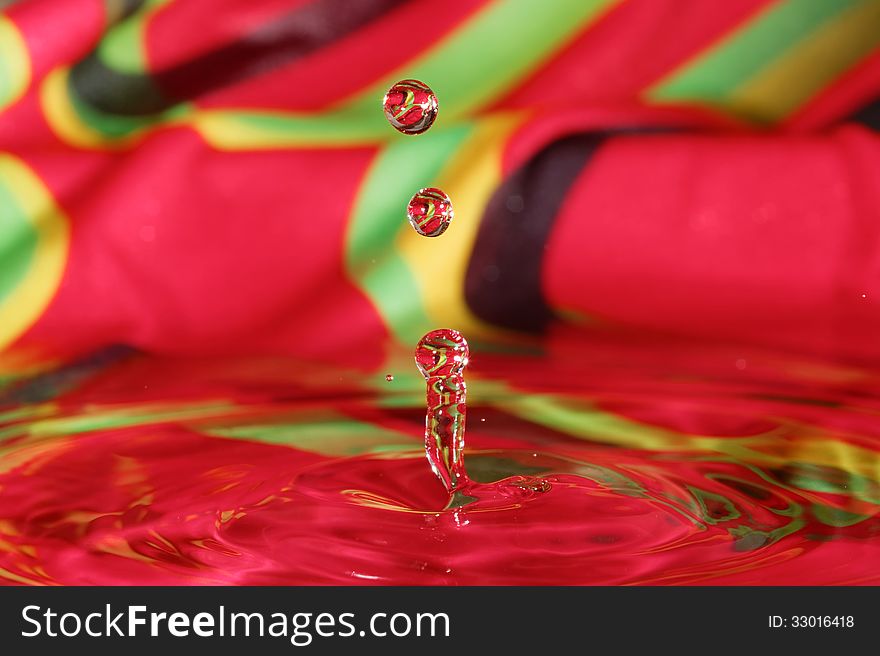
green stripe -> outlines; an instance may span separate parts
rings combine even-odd
[[[187,406],[171,407],[113,407],[107,406],[91,408],[78,415],[53,417],[0,428],[0,441],[15,437],[29,436],[34,438],[65,436],[130,427],[170,422],[187,422],[207,418],[217,418],[236,411],[236,405],[223,401],[207,401],[201,404],[193,403]],[[5,452],[0,449],[0,458]]]
[[[249,440],[292,447],[297,449],[329,456],[352,456],[370,452],[397,451],[420,445],[420,436],[415,433],[409,438],[384,427],[348,418],[325,417],[320,419],[302,419],[294,422],[247,425],[211,428],[201,431],[209,436]]]
[[[147,26],[157,7],[167,4],[172,0],[146,0],[136,13],[110,28],[99,43],[96,51],[101,64],[112,71],[142,79],[144,84],[152,85],[146,58],[146,32]],[[68,92],[73,108],[82,122],[92,129],[109,138],[121,138],[142,129],[186,115],[192,111],[190,104],[180,104],[159,114],[148,116],[132,116],[111,114],[100,111],[81,99],[72,84],[68,81]],[[108,80],[107,84],[119,85],[114,80]],[[121,92],[126,90],[116,89]]]
[[[553,0],[542,3],[540,11],[536,10],[533,0],[502,0],[489,6],[420,58],[368,89],[339,112],[346,116],[357,117],[366,137],[392,135],[383,115],[376,108],[387,89],[401,77],[415,78],[426,82],[438,96],[440,110],[433,129],[477,110],[501,96],[543,63],[553,52],[561,47],[603,9],[615,3],[611,0]],[[337,112],[317,119],[336,122]]]
[[[538,9],[533,0],[503,0],[490,5],[423,56],[405,67],[406,76],[425,81],[438,96],[441,111],[438,117],[456,118],[485,106],[541,65],[547,57],[564,45],[590,20],[615,2],[611,0],[553,0],[542,2]],[[397,79],[398,74],[386,78],[355,100],[351,106],[373,114],[377,101]]]
[[[720,43],[692,64],[651,90],[649,96],[656,100],[670,101],[685,100],[705,100],[719,102],[726,96],[828,20],[856,4],[860,0],[787,0],[762,13],[748,25]]]
[[[32,223],[17,202],[13,193],[0,181],[0,302],[13,291],[25,276],[34,257],[38,239]]]
[[[471,124],[461,124],[451,129],[434,130],[419,137],[395,140],[378,154],[363,181],[353,209],[346,246],[346,263],[349,274],[371,299],[395,337],[404,344],[415,343],[424,332],[433,328],[420,302],[420,293],[415,277],[403,259],[391,247],[402,230],[411,230],[406,214],[407,203],[418,189],[430,186],[443,167],[474,129]]]
[[[385,121],[381,105],[381,94],[368,115],[362,111],[345,108],[326,114],[313,115],[309,117],[301,117],[294,114],[235,111],[221,111],[224,117],[239,122],[244,126],[288,137],[294,137],[306,144],[347,144],[351,142],[367,140],[373,142],[379,137],[393,137],[398,135]]]
[[[502,0],[491,4],[423,55],[382,79],[339,108],[318,115],[264,114],[257,112],[236,112],[229,116],[247,125],[283,135],[309,144],[362,142],[369,143],[401,138],[388,124],[381,107],[381,102],[387,90],[402,78],[417,78],[428,84],[438,96],[440,110],[433,131],[482,107],[501,96],[545,61],[547,57],[560,48],[591,19],[617,0],[551,0],[542,4],[541,11],[536,11],[532,0]]]
[[[500,0],[490,4],[429,50],[369,87],[345,104],[321,114],[264,114],[258,111],[229,113],[231,118],[261,129],[299,138],[308,143],[375,142],[400,137],[386,122],[380,103],[388,87],[403,78],[418,78],[428,83],[438,96],[441,109],[435,129],[443,125],[441,121],[455,120],[486,105],[501,96],[545,62],[548,57],[561,48],[592,19],[620,0],[545,0],[537,11],[533,0]],[[116,48],[133,47],[123,33],[118,44],[111,40],[101,58],[122,70],[143,65],[136,57],[115,52]],[[144,122],[115,123],[106,116],[88,124],[110,136],[119,136]],[[91,118],[83,112],[84,121]]]
[[[107,33],[101,41],[97,50],[98,57],[110,68],[122,73],[135,74],[143,74],[146,70],[145,45],[143,41],[143,20],[138,20],[141,16],[140,14],[118,24]]]
[[[90,128],[110,138],[123,138],[137,131],[153,125],[184,117],[192,112],[192,106],[188,103],[182,103],[173,107],[162,113],[149,116],[129,116],[106,113],[96,109],[81,99],[68,78],[67,85],[67,91],[71,104],[79,119]]]
[[[97,51],[98,56],[105,65],[121,73],[136,74],[145,74],[148,70],[146,55],[146,31],[148,22],[156,7],[166,4],[171,0],[146,0],[136,13],[110,28],[105,34],[98,46]]]
[[[821,522],[827,525],[839,528],[849,527],[871,518],[872,516],[854,513],[841,509],[830,506],[814,503],[811,507],[814,516]]]

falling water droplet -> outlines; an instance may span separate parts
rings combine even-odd
[[[426,455],[433,471],[441,480],[450,493],[469,483],[464,467],[463,456],[466,407],[466,387],[462,371],[468,365],[469,353],[467,342],[458,331],[450,329],[440,329],[429,332],[419,341],[415,353],[416,365],[427,381],[427,405],[425,439]]]
[[[387,119],[395,129],[405,134],[411,135],[420,134],[428,130],[434,122],[438,112],[438,101],[436,95],[426,84],[414,79],[407,79],[394,84],[385,95],[383,101],[383,109]]]
[[[387,382],[391,382],[394,380],[394,376],[390,373],[385,375],[385,379]]]
[[[422,188],[411,199],[407,208],[407,216],[411,225],[419,234],[429,237],[436,237],[444,233],[452,220],[454,216],[453,208],[449,196],[439,189],[435,188]]]

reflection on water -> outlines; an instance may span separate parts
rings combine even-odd
[[[472,344],[465,467],[475,485],[453,502],[424,459],[424,381],[404,352],[373,373],[279,359],[171,360],[118,351],[29,378],[7,379],[0,391],[0,581],[11,584],[370,583],[423,584],[827,584],[880,583],[880,378],[873,370],[817,358],[722,346],[557,336],[534,349],[496,353]],[[506,486],[486,486],[505,478]]]

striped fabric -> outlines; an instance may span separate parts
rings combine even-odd
[[[379,370],[389,343],[413,344],[427,329],[449,324],[483,341],[547,329],[556,321],[599,323],[788,344],[874,358],[880,291],[878,96],[880,89],[880,2],[876,0],[732,0],[722,3],[670,0],[465,0],[441,3],[424,0],[28,0],[8,6],[0,21],[0,367],[7,378],[114,343],[171,354],[274,352],[335,360],[340,342],[349,343],[345,364]],[[388,126],[379,107],[384,90],[403,77],[425,80],[437,92],[442,110],[432,130],[419,137],[402,136]],[[407,200],[422,187],[439,187],[452,197],[457,221],[437,240],[421,239],[404,220]]]

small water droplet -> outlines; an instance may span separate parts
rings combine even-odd
[[[541,494],[548,492],[552,489],[552,485],[549,480],[535,476],[515,476],[488,487],[496,493],[506,498],[515,498],[521,500],[529,499]]]
[[[386,118],[393,127],[402,133],[410,135],[421,134],[429,129],[437,116],[439,106],[437,98],[433,91],[424,83],[413,79],[407,79],[394,84],[385,95],[383,101],[383,108]]]
[[[435,188],[422,188],[410,200],[407,209],[407,216],[411,225],[419,234],[429,237],[436,237],[444,233],[452,220],[454,216],[453,208],[449,196],[439,189]]]
[[[416,364],[424,377],[447,377],[455,375],[460,375],[469,362],[469,349],[466,341],[459,331],[451,329],[439,329],[427,333],[418,343],[415,354]]]
[[[390,373],[385,375],[385,379],[387,382],[391,382],[394,380],[394,376]]]
[[[745,359],[741,358],[736,360],[735,365],[738,370],[742,370],[746,369],[747,365],[747,361]]]
[[[547,492],[552,488],[551,483],[545,479],[538,477],[528,476],[524,476],[511,481],[512,485],[524,490],[534,492]]]

